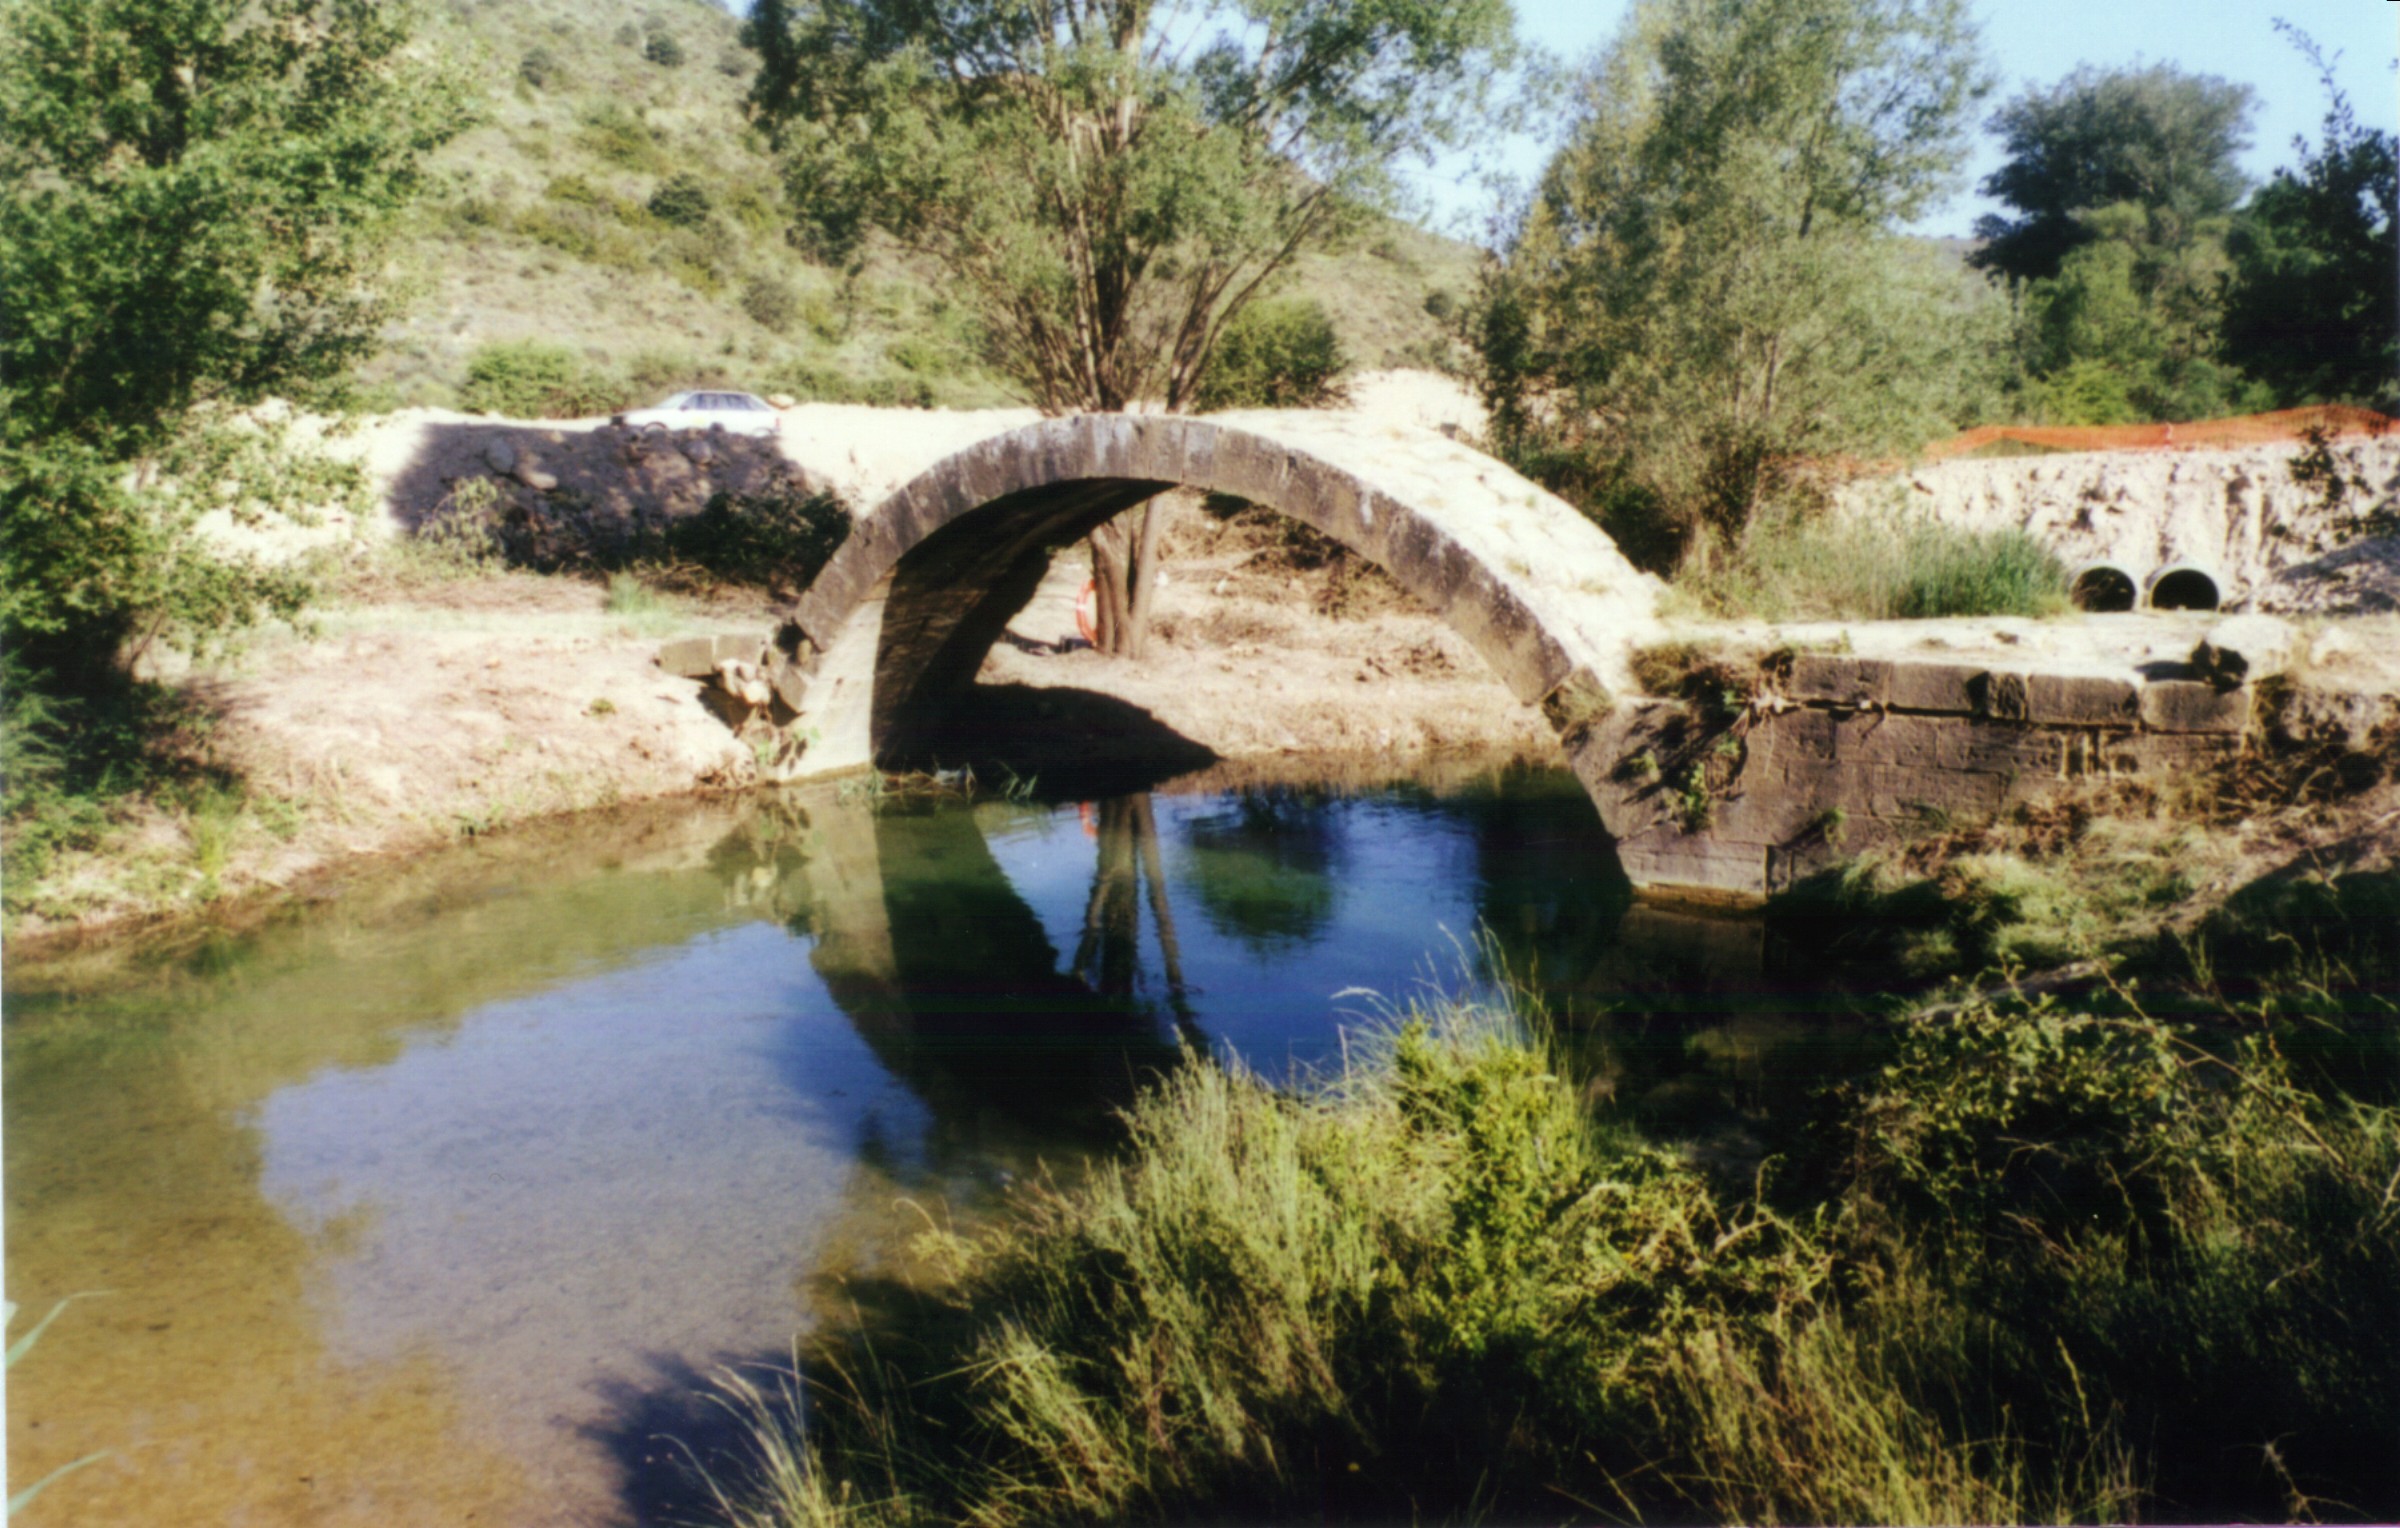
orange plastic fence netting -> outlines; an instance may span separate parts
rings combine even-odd
[[[1937,462],[2006,443],[2062,451],[2217,448],[2296,442],[2311,428],[2321,428],[2330,436],[2379,436],[2394,429],[2400,421],[2368,409],[2339,405],[2321,405],[2273,412],[2184,423],[2070,427],[2004,425],[1979,427],[1924,448],[1923,457]]]

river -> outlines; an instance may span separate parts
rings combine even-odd
[[[914,1230],[1002,1212],[1009,1183],[1111,1149],[1111,1110],[1160,1067],[1239,1063],[1295,1085],[1340,1064],[1345,1038],[1426,993],[1483,987],[1505,966],[1544,994],[1583,1053],[1592,1100],[1737,1171],[1771,1132],[1775,1103],[1846,1063],[1851,1033],[1838,998],[1772,979],[1757,922],[1669,912],[1631,896],[1584,794],[1564,773],[1507,769],[1446,787],[1264,787],[1045,803],[832,790],[676,805],[533,830],[366,876],[245,930],[11,965],[5,1028],[7,1284],[23,1329],[63,1296],[84,1292],[8,1377],[9,1473],[16,1486],[86,1452],[108,1452],[26,1509],[30,1524],[597,1524],[681,1521],[697,1510],[689,1456],[725,1466],[711,1374],[787,1355],[793,1334],[839,1305],[845,1275],[904,1268]]]

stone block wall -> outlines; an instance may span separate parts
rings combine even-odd
[[[1613,833],[1625,871],[1636,884],[1743,900],[1769,895],[1845,857],[1945,817],[1986,816],[2088,776],[2164,776],[2210,765],[2238,752],[2250,720],[2252,692],[2175,677],[2012,670],[1959,663],[1802,654],[1760,692],[1731,707],[1644,698],[1564,733],[1570,760]]]

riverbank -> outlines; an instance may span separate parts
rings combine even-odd
[[[710,687],[664,673],[654,661],[660,643],[682,633],[761,628],[768,612],[759,594],[674,595],[590,578],[493,569],[434,574],[371,563],[337,582],[311,633],[271,632],[229,659],[180,674],[169,685],[181,719],[161,743],[176,783],[115,801],[92,842],[60,846],[36,885],[12,888],[9,947],[21,951],[198,914],[304,886],[350,862],[390,858],[552,817],[664,797],[744,789],[760,781],[759,759],[712,708]],[[1019,622],[1020,644],[1000,647],[983,675],[991,726],[1012,729],[1027,773],[1113,765],[1158,780],[1222,761],[1371,760],[1387,779],[1446,755],[1547,760],[1554,745],[1537,714],[1516,705],[1465,643],[1435,618],[1385,602],[1347,615],[1319,609],[1356,570],[1287,569],[1243,536],[1213,536],[1195,523],[1164,589],[1153,651],[1140,662],[1115,662],[1069,645],[1080,569],[1069,566]]]
[[[190,915],[303,884],[348,861],[409,853],[538,819],[757,782],[761,759],[713,710],[706,688],[655,667],[658,643],[681,634],[763,630],[785,589],[704,584],[664,593],[544,540],[688,515],[716,493],[831,490],[856,512],[948,450],[1032,416],[802,405],[782,412],[777,441],[642,441],[594,422],[527,424],[418,410],[337,432],[300,420],[300,435],[359,462],[384,510],[371,524],[323,524],[279,549],[327,559],[330,595],[308,635],[270,631],[230,658],[168,666],[141,699],[149,739],[106,800],[75,800],[58,824],[13,822],[6,939],[12,949]],[[985,665],[976,703],[957,716],[942,762],[996,757],[1059,788],[1151,782],[1218,762],[1354,758],[1396,775],[1454,753],[1553,760],[1556,745],[1536,711],[1516,705],[1467,643],[1357,559],[1269,517],[1220,518],[1186,495],[1169,495],[1175,525],[1150,653],[1136,663],[1104,660],[1072,640],[1082,559],[1070,551]],[[1709,629],[1700,639],[1741,645],[1817,642],[1864,653],[1990,642],[2021,659],[2165,631],[2153,617],[1982,623],[1974,633],[1894,623]],[[2391,616],[2311,617],[2304,682],[2363,715],[2400,690]],[[1474,404],[1448,379],[1391,373],[1360,380],[1353,406],[1377,419],[1469,437],[1481,426]],[[2321,552],[2338,527],[2305,494],[2261,487],[2243,525],[2283,563]],[[458,555],[457,518],[523,513],[568,572],[537,574]],[[2105,521],[2133,524],[2153,496],[2180,527],[2182,500],[2226,474],[2266,485],[2272,463],[2193,456],[2157,494],[2113,486]],[[2056,515],[1967,496],[1939,508],[2067,537]],[[2363,503],[2389,498],[2397,447],[2352,446]],[[2040,461],[1939,468],[2021,475],[2033,502],[2050,506],[2062,467]]]
[[[848,1317],[804,1342],[797,1377],[726,1380],[754,1426],[748,1469],[714,1479],[725,1520],[744,1528],[1153,1520],[1879,1522],[2387,1519],[2400,1494],[2389,1451],[2396,1379],[2388,1329],[2399,1254],[2386,957],[2342,983],[2285,966],[2286,991],[2162,1019],[2105,990],[2066,1004],[2008,995],[1908,1017],[1877,1037],[1881,1064],[1824,1089],[1791,1088],[1797,1129],[1769,1164],[1729,1174],[1593,1101],[1592,1079],[1535,1014],[1437,1003],[1381,1036],[1357,1036],[1323,1088],[1298,1093],[1206,1066],[1172,1075],[1134,1106],[1120,1158],[1082,1178],[1024,1184],[1003,1216],[965,1231],[929,1225],[912,1268],[848,1284]]]

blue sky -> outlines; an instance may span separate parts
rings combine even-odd
[[[2385,0],[1987,0],[1973,0],[1988,56],[1999,78],[1994,104],[2032,85],[2050,85],[2084,63],[2106,66],[2161,62],[2250,84],[2258,94],[2251,146],[2242,163],[2256,180],[2292,160],[2295,133],[2315,142],[2326,103],[2312,71],[2270,24],[2279,15],[2311,34],[2327,52],[2341,51],[2337,75],[2363,121],[2390,127],[2400,116],[2392,61],[2400,51],[2400,4]],[[1583,61],[1614,34],[1628,0],[1516,0],[1521,31],[1571,61]],[[1977,215],[1994,207],[1970,188],[1998,164],[1997,149],[1980,133],[1962,192],[1916,225],[1918,233],[1966,235]],[[1448,222],[1474,216],[1482,197],[1440,175],[1423,185]],[[1523,138],[1502,149],[1503,166],[1526,181],[1538,173],[1555,141]]]

